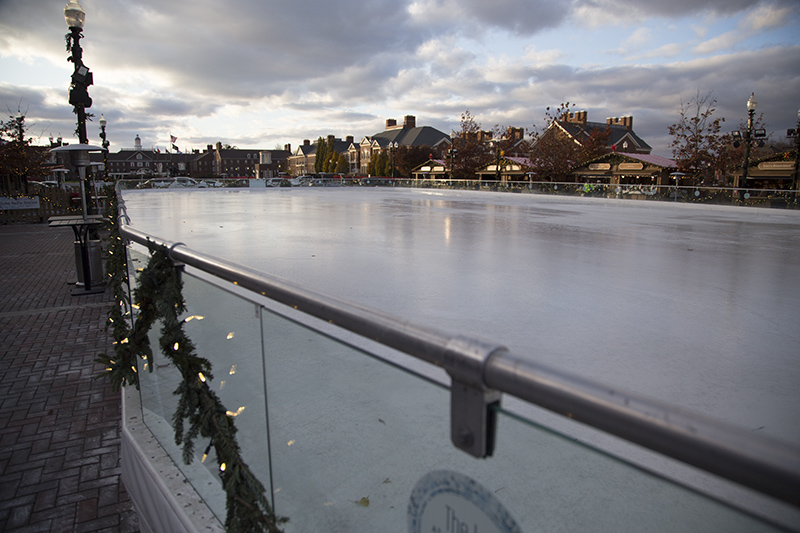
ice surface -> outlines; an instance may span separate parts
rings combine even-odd
[[[327,293],[454,333],[463,333],[505,344],[511,351],[610,385],[637,392],[794,443],[800,436],[800,212],[748,208],[480,192],[367,188],[284,188],[260,190],[126,191],[124,197],[132,223],[138,229]]]

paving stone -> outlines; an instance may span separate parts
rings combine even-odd
[[[111,298],[110,293],[78,296],[71,295],[75,278],[74,238],[70,229],[54,229],[41,224],[0,226],[0,339],[2,372],[0,376],[0,531],[119,531],[137,533],[139,529],[132,503],[121,482],[119,459],[121,409],[119,397],[106,381],[94,379],[103,369],[93,361],[98,354],[111,351],[111,342],[105,329]]]

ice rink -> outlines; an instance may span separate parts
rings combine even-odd
[[[215,256],[242,264],[337,297],[379,309],[411,321],[504,344],[513,352],[619,388],[637,392],[792,443],[800,437],[800,212],[749,208],[483,192],[371,188],[278,188],[169,191],[125,191],[124,197],[133,227]]]

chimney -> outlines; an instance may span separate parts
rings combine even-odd
[[[415,116],[411,115],[406,115],[404,121],[403,129],[411,129],[416,127],[416,123]]]
[[[632,131],[633,120],[633,116],[627,116],[623,117],[623,123],[627,129],[628,131]]]
[[[209,144],[208,143],[206,151],[210,153],[211,152],[213,151],[213,145]]]
[[[354,136],[350,135],[348,136],[346,136],[346,143],[349,145],[353,143],[354,141]]]
[[[587,111],[583,110],[576,113],[577,122],[580,124],[585,125],[586,125],[587,121]]]
[[[334,144],[335,140],[335,136],[333,135],[328,135],[327,138],[327,143],[330,144]]]
[[[310,146],[310,140],[308,139],[304,139],[303,144],[305,146]]]
[[[216,147],[217,151],[221,151],[222,147],[222,144],[219,140],[216,144]]]
[[[386,120],[386,128],[387,130],[397,125],[397,123],[396,119],[391,118]]]
[[[509,127],[507,135],[509,139],[516,141],[521,140],[524,136],[524,128],[518,127],[520,128],[514,127]]]
[[[284,146],[284,150],[288,152],[291,152],[291,144],[285,144]]]

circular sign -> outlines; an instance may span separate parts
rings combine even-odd
[[[413,490],[410,498],[407,512],[409,533],[472,533],[476,531],[482,533],[523,533],[512,516],[491,492],[469,477],[453,471],[440,470],[428,473],[419,480]]]

